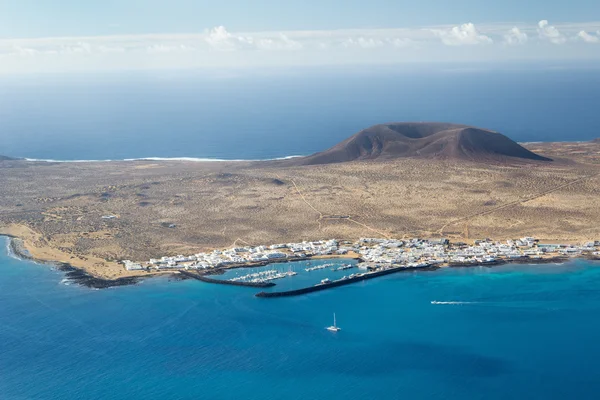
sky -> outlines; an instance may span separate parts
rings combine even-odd
[[[456,62],[566,61],[570,62],[600,60],[600,0],[583,0],[564,1],[542,0],[489,2],[480,0],[411,0],[285,0],[212,0],[0,0],[0,74],[28,73],[208,68],[255,67]]]

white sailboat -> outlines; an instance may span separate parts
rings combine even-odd
[[[330,326],[326,328],[328,330],[332,332],[337,332],[341,330],[342,329],[338,327],[336,323],[336,317],[334,312],[333,316],[334,322],[333,326]]]

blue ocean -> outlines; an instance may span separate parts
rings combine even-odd
[[[558,265],[483,267],[402,273],[295,298],[261,299],[253,296],[257,289],[209,284],[193,280],[171,281],[167,278],[151,278],[137,285],[96,291],[65,282],[63,274],[46,266],[16,260],[3,253],[0,257],[0,396],[3,400],[26,399],[305,399],[322,398],[351,400],[371,398],[452,399],[564,398],[597,399],[600,389],[596,366],[600,355],[600,264],[581,261]],[[323,329],[332,323],[333,311],[342,330],[335,334]]]
[[[374,124],[398,121],[440,121],[467,124],[499,131],[518,141],[581,141],[599,137],[600,116],[598,112],[600,87],[600,68],[549,68],[545,65],[533,65],[477,69],[477,64],[463,67],[367,67],[338,70],[330,68],[255,72],[229,71],[216,76],[203,72],[166,72],[67,76],[27,76],[0,78],[0,154],[37,159],[76,160],[95,160],[155,157],[185,157],[227,159],[261,159],[310,154],[325,149]]]

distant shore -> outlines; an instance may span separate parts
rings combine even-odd
[[[305,156],[302,155],[293,155],[287,156],[264,159],[226,159],[210,158],[188,157],[147,157],[139,158],[117,159],[81,160],[67,160],[45,159],[23,158],[11,158],[10,161],[44,162],[53,163],[96,163],[119,162],[134,162],[138,161],[142,162],[147,161],[166,161],[201,162],[225,162],[223,163],[232,162],[245,162],[278,161],[291,159]]]

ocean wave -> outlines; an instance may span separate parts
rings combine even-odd
[[[176,161],[199,162],[241,162],[264,161],[272,161],[292,159],[294,158],[303,157],[302,155],[293,155],[289,156],[267,159],[228,159],[206,158],[184,157],[148,157],[138,158],[116,159],[94,160],[68,160],[46,159],[24,158],[23,160],[33,162],[66,163],[82,163],[105,162],[113,162],[122,161],[126,162],[141,161]]]
[[[459,305],[472,304],[476,304],[476,302],[456,301],[431,301],[431,304],[438,305]]]
[[[11,244],[12,238],[8,237],[2,237],[6,239],[6,254],[10,257],[16,259],[21,260],[14,252],[12,249]]]

